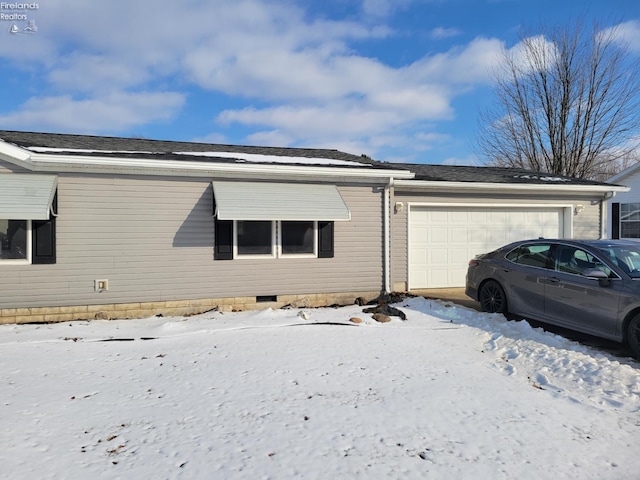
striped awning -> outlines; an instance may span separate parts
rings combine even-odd
[[[350,221],[350,212],[335,185],[252,182],[212,181],[215,206],[215,214],[219,220],[274,220],[297,221]]]
[[[57,185],[57,176],[53,175],[27,174],[0,174],[0,219],[25,220],[49,220],[51,208]]]

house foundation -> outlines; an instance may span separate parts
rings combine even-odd
[[[53,323],[80,320],[93,320],[130,319],[145,318],[155,316],[188,316],[215,310],[222,312],[234,312],[250,310],[276,309],[288,306],[295,308],[310,308],[334,305],[352,305],[359,298],[369,301],[379,296],[381,292],[360,292],[273,296],[263,297],[237,297],[196,299],[110,304],[0,309],[0,324]]]

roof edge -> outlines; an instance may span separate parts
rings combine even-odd
[[[636,163],[607,179],[606,181],[612,183],[616,183],[621,179],[626,177],[632,174],[639,169],[640,169],[640,162]]]
[[[21,147],[19,147],[13,144],[0,139],[0,158],[10,163],[29,169],[34,169],[31,160],[31,152]]]
[[[383,169],[373,168],[367,165],[360,167],[342,167],[263,164],[238,164],[234,163],[228,164],[222,163],[182,160],[176,161],[140,159],[132,158],[122,159],[115,157],[53,155],[32,153],[30,157],[30,169],[37,171],[137,174],[146,174],[164,176],[174,175],[183,176],[229,176],[240,175],[248,177],[274,178],[288,176],[313,176],[353,178],[373,178],[380,179],[397,178],[412,179],[415,175],[408,170]]]
[[[631,189],[625,186],[611,185],[573,185],[565,183],[561,184],[533,184],[529,183],[507,184],[503,183],[471,182],[424,181],[422,180],[405,180],[399,179],[395,181],[395,187],[400,188],[405,187],[409,188],[432,189],[445,189],[455,191],[482,190],[480,191],[490,190],[494,192],[498,189],[500,191],[542,191],[551,189],[555,187],[564,191],[581,192],[585,193],[590,192],[598,193],[619,192],[626,192]]]

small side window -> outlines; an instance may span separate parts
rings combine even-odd
[[[528,245],[523,245],[513,250],[506,255],[506,258],[510,261],[517,264],[543,268],[553,268],[550,259],[551,244],[530,244]]]

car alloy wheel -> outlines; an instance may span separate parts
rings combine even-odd
[[[505,293],[501,286],[496,282],[492,280],[488,280],[480,291],[479,300],[482,310],[489,313],[507,313],[507,302]]]
[[[630,350],[633,357],[640,360],[640,314],[634,317],[629,323],[627,327],[626,337],[628,346]]]

